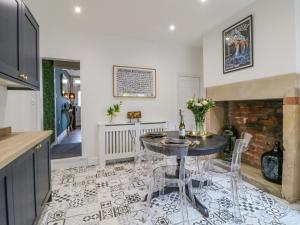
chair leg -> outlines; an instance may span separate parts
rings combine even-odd
[[[178,183],[180,199],[181,208],[182,218],[182,224],[185,225],[189,225],[189,218],[187,206],[186,191],[185,181],[179,180]]]
[[[153,178],[152,178],[149,183],[148,190],[148,191],[145,207],[143,215],[143,222],[145,223],[150,216],[151,218],[151,212],[150,207],[151,209],[151,203],[153,191],[154,190],[153,188],[154,182]]]
[[[239,224],[243,222],[242,216],[240,210],[239,200],[238,191],[238,179],[237,177],[233,175],[231,178],[231,183],[232,195],[233,207],[234,211],[233,212],[234,222],[237,224]]]

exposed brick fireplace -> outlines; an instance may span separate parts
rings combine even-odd
[[[282,99],[278,100],[261,100],[239,101],[231,101],[223,103],[225,110],[225,121],[228,121],[229,124],[235,127],[240,134],[243,132],[247,132],[253,135],[253,138],[250,144],[248,151],[243,154],[242,160],[246,163],[259,169],[261,168],[260,161],[261,155],[265,152],[270,150],[273,146],[274,142],[277,140],[282,143],[283,137],[283,103]]]
[[[252,143],[247,152],[243,154],[243,158],[242,171],[243,175],[248,175],[253,184],[276,195],[284,198],[290,202],[300,200],[300,106],[299,102],[300,84],[300,74],[289,74],[285,75],[272,77],[235,83],[211,87],[207,88],[206,97],[211,98],[217,102],[217,106],[211,110],[207,117],[206,125],[208,130],[214,133],[221,133],[225,124],[229,123],[235,127],[240,133],[245,131],[253,135]],[[283,155],[283,173],[282,186],[266,181],[262,176],[260,168],[260,159],[263,152],[271,150],[275,140],[279,140],[283,145],[284,150]]]

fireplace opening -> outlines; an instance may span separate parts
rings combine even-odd
[[[280,99],[270,100],[257,100],[235,101],[218,102],[216,107],[223,107],[224,121],[222,132],[224,132],[224,127],[228,129],[228,127],[232,129],[234,138],[238,138],[244,132],[252,134],[253,138],[247,151],[242,156],[242,161],[247,164],[261,170],[261,157],[263,153],[271,150],[276,141],[283,142],[283,100]],[[228,152],[229,148],[227,148],[227,154],[226,161],[231,159],[227,156],[232,152]]]

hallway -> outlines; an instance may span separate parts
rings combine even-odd
[[[69,135],[68,135],[62,140],[60,144],[65,144],[76,143],[80,143],[82,142],[81,137],[81,127],[77,127],[77,128],[70,132]]]
[[[66,158],[79,157],[82,155],[81,144],[81,128],[79,127],[69,133],[69,135],[64,138],[61,143],[54,146],[51,150],[51,159],[61,159]]]

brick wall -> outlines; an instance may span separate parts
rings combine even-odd
[[[228,120],[240,133],[245,132],[251,133],[253,137],[251,144],[249,147],[248,151],[243,154],[242,161],[257,168],[260,168],[260,158],[263,153],[272,149],[275,140],[279,140],[282,144],[283,132],[283,100],[252,100],[250,101],[237,101],[227,102],[226,107],[226,113],[228,116]]]

